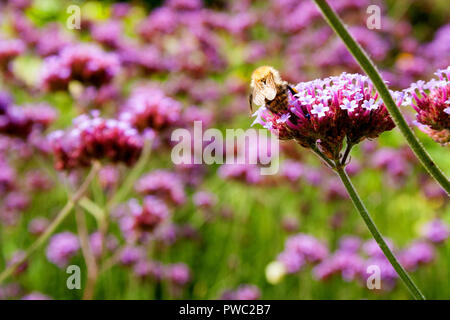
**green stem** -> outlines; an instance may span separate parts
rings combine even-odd
[[[381,77],[375,66],[363,49],[359,45],[350,34],[340,19],[325,0],[313,0],[321,11],[328,23],[342,40],[350,52],[371,80],[378,92],[391,116],[405,138],[410,147],[425,168],[429,173],[442,187],[450,196],[450,182],[443,172],[439,169],[410,128],[393,99],[385,83]]]
[[[310,147],[313,153],[317,155],[320,159],[322,159],[329,168],[333,169],[334,167],[334,165],[331,160],[326,157],[319,149],[315,144],[313,145],[310,146]]]
[[[45,243],[47,239],[51,236],[56,229],[66,218],[77,203],[83,196],[87,190],[90,183],[100,168],[100,163],[94,163],[92,168],[88,175],[83,183],[75,193],[73,197],[67,201],[66,205],[64,206],[53,221],[47,228],[43,234],[26,250],[22,258],[15,263],[9,266],[3,271],[0,274],[0,284],[14,272],[16,268],[27,260],[41,245]]]
[[[354,145],[347,140],[347,144],[346,149],[343,156],[342,155],[341,165],[346,166],[347,159],[353,146]]]
[[[343,167],[337,161],[336,166],[336,170],[348,193],[354,205],[360,214],[372,235],[390,263],[416,300],[425,300],[425,297],[398,261],[392,252],[389,248],[364,205]]]

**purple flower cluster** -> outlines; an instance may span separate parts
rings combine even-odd
[[[445,69],[439,70],[435,73],[439,79],[433,79],[427,82],[421,81],[412,84],[409,88],[405,90],[406,97],[405,104],[411,104],[414,109],[417,113],[416,118],[419,126],[435,140],[443,145],[448,145],[450,142],[450,65]]]
[[[278,260],[285,266],[287,273],[297,273],[307,262],[312,263],[317,263],[328,257],[328,248],[322,243],[314,237],[310,235],[300,233],[289,237],[286,241],[284,251],[278,255]]]
[[[430,263],[434,260],[436,255],[434,246],[431,244],[424,241],[416,241],[411,244],[399,254],[399,259],[402,265],[406,270],[410,271],[414,271],[421,265]]]
[[[345,281],[352,281],[363,275],[364,269],[364,261],[357,253],[350,251],[342,249],[335,252],[321,263],[316,266],[313,270],[314,275],[316,279],[323,281],[328,279],[334,275],[341,275]]]
[[[122,162],[128,165],[134,164],[140,156],[143,145],[143,140],[139,133],[127,123],[113,119],[104,119],[95,115],[91,117],[87,115],[82,115],[74,119],[73,127],[65,131],[55,131],[50,135],[50,139],[53,151],[56,161],[55,166],[58,170],[89,166],[93,160],[98,160],[105,159],[114,163]]]
[[[403,149],[384,148],[380,148],[371,155],[369,160],[369,164],[373,167],[377,169],[383,169],[386,173],[386,179],[394,186],[401,186],[410,175],[413,169],[413,161],[408,154],[409,150]]]
[[[16,182],[16,176],[17,178],[16,172],[13,167],[10,166],[5,160],[0,157],[0,195],[3,195],[2,196],[6,193],[13,190],[15,188]]]
[[[9,63],[15,58],[24,52],[26,48],[24,43],[21,40],[15,39],[4,40],[0,39],[0,70],[5,71],[7,72],[9,68]]]
[[[76,255],[80,249],[80,245],[77,236],[70,232],[63,232],[55,235],[51,238],[48,246],[46,252],[47,259],[52,263],[56,265],[61,268],[65,267],[69,263],[70,259]]]
[[[125,106],[119,116],[121,120],[129,123],[140,131],[150,128],[159,131],[163,130],[174,125],[180,120],[181,112],[181,104],[177,101],[165,95],[163,91],[159,89],[150,87],[139,87],[134,90],[130,96]]]
[[[169,171],[161,170],[155,170],[143,176],[136,182],[135,187],[136,191],[141,194],[148,195],[154,195],[166,200],[167,203],[177,206],[184,204],[186,200],[186,194],[185,196],[184,186],[180,178],[174,173]]]
[[[7,105],[0,106],[0,134],[18,137],[26,140],[33,130],[41,131],[46,128],[56,119],[57,115],[56,110],[46,104],[37,104],[35,105],[22,106]]]
[[[450,231],[448,226],[442,220],[438,219],[434,219],[428,223],[423,226],[422,230],[422,234],[424,237],[426,239],[432,243],[439,244],[445,242],[450,235]]]
[[[326,246],[312,236],[304,234],[298,234],[287,239],[284,251],[278,255],[277,260],[282,263],[283,269],[281,275],[296,273],[303,269],[307,262],[316,263],[311,272],[317,280],[326,281],[335,276],[339,276],[345,281],[357,281],[361,283],[365,282],[372,272],[368,268],[375,266],[381,270],[382,290],[389,290],[394,287],[398,276],[378,245],[375,240],[371,239],[363,243],[359,237],[353,236],[344,236],[339,240],[337,249],[330,255]],[[449,236],[447,225],[440,220],[435,219],[423,227],[423,239],[417,239],[401,250],[397,250],[390,239],[385,239],[390,249],[395,252],[403,266],[409,271],[415,271],[421,266],[432,263],[436,258],[437,253],[434,244],[442,244]]]
[[[214,207],[217,203],[218,200],[216,195],[210,192],[202,191],[197,191],[193,196],[193,201],[195,205],[196,206],[200,208],[207,209]]]
[[[295,88],[298,92],[295,96],[291,96],[288,108],[278,114],[270,112],[266,107],[260,107],[256,113],[255,123],[259,123],[270,130],[283,140],[293,139],[306,148],[310,148],[317,143],[322,152],[329,158],[333,160],[339,159],[345,137],[348,143],[356,144],[367,138],[376,138],[383,132],[393,129],[395,125],[388,112],[368,78],[358,74],[348,74],[344,73],[337,77],[330,77],[297,84]]]
[[[163,201],[153,196],[146,196],[143,201],[143,205],[141,206],[136,199],[130,200],[128,204],[129,210],[128,214],[121,218],[120,225],[125,235],[133,234],[137,234],[139,235],[144,232],[152,232],[169,218],[169,210]]]
[[[261,297],[261,292],[259,288],[257,286],[248,284],[243,284],[234,290],[228,290],[222,293],[221,298],[223,300],[259,300]]]
[[[120,64],[116,55],[112,53],[108,53],[93,45],[87,44],[78,44],[65,47],[60,51],[58,55],[46,58],[42,68],[42,72],[41,76],[42,84],[46,89],[51,91],[62,90],[67,90],[71,81],[78,81],[85,85],[92,85],[98,87],[110,83],[120,70]]]

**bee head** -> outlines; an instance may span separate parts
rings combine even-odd
[[[254,70],[252,74],[251,81],[251,87],[254,88],[256,83],[260,82],[261,83],[265,85],[268,77],[272,76],[276,84],[280,84],[282,81],[278,71],[272,67],[270,66],[261,66]]]

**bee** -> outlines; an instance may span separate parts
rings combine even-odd
[[[282,80],[278,71],[270,66],[260,66],[252,74],[250,87],[251,86],[252,91],[249,96],[250,111],[252,111],[252,103],[261,106],[265,105],[272,112],[277,114],[282,113],[288,109],[289,93],[290,91],[293,95],[298,92],[290,86],[287,82]]]

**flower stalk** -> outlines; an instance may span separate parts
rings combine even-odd
[[[334,11],[329,5],[326,0],[313,0],[320,10],[328,23],[344,43],[349,51],[373,83],[395,123],[405,138],[408,144],[427,171],[441,186],[450,196],[450,181],[436,164],[424,148],[407,123],[393,99],[385,83],[373,63],[362,48],[358,44],[350,34],[340,19]]]
[[[404,268],[403,268],[386,243],[371,217],[363,202],[362,201],[347,174],[343,165],[336,161],[335,169],[346,189],[355,207],[363,219],[369,230],[390,263],[416,300],[425,300],[425,297],[413,281]]]

